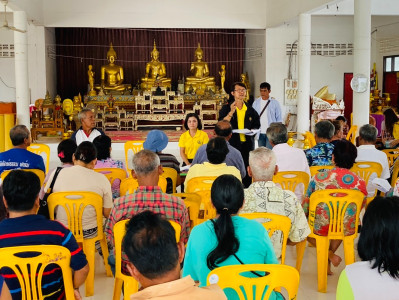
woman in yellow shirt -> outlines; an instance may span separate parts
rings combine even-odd
[[[209,140],[207,133],[201,130],[202,126],[201,121],[199,117],[196,113],[188,113],[185,119],[184,127],[187,131],[182,134],[179,140],[180,154],[183,161],[183,165],[190,165],[199,147],[204,144],[207,144]]]
[[[395,112],[394,113],[393,109],[389,108],[383,112],[385,119],[385,130],[383,130],[382,137],[382,143],[383,141],[385,147],[388,148],[396,148],[399,143],[399,119]]]

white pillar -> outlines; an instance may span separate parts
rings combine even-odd
[[[310,124],[309,108],[310,102],[309,98],[310,92],[310,65],[311,43],[311,14],[299,14],[299,31],[298,54],[298,93],[297,116],[297,132],[304,133],[309,130]]]
[[[29,103],[30,104],[29,92],[28,69],[28,42],[27,33],[23,33],[15,31],[14,34],[15,60],[15,74],[16,96],[17,124],[25,125],[30,129]],[[16,11],[13,13],[14,25],[15,27],[22,30],[27,30],[27,17],[25,11]]]
[[[362,74],[369,78],[370,74],[370,61],[371,39],[370,35],[371,29],[371,0],[355,0],[354,3],[354,68],[353,75]],[[368,85],[367,90],[361,93],[353,92],[353,124],[356,125],[361,126],[369,123],[369,96],[370,90]]]

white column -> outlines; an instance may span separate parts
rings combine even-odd
[[[17,124],[25,125],[30,129],[29,103],[30,104],[29,90],[28,71],[28,42],[27,33],[23,33],[15,31],[14,34],[15,60],[15,74],[16,96]],[[27,17],[25,11],[15,11],[13,14],[14,22],[14,26],[19,29],[23,30],[27,30]]]
[[[310,124],[309,108],[310,102],[309,98],[310,92],[310,65],[311,43],[311,14],[299,14],[299,31],[298,54],[298,93],[297,116],[297,132],[304,133],[309,130]]]
[[[371,29],[371,0],[355,0],[354,3],[354,69],[353,74],[363,74],[369,78],[370,74],[370,59],[371,39],[370,35]],[[368,85],[367,90],[361,93],[353,92],[353,124],[356,125],[361,126],[369,123],[369,96],[370,90]]]

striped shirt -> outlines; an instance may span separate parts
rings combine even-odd
[[[82,250],[78,245],[73,235],[68,229],[58,222],[45,219],[45,217],[40,215],[27,215],[22,217],[7,219],[0,222],[0,248],[7,247],[30,245],[58,245],[66,247],[71,252],[71,268],[76,271],[81,269],[86,266],[87,262],[85,255]],[[50,299],[63,299],[65,296],[63,285],[61,269],[56,264],[51,264],[45,268],[43,275],[42,288],[43,297],[47,300]],[[1,272],[9,288],[13,299],[21,299],[21,289],[15,274],[10,269],[2,268]]]

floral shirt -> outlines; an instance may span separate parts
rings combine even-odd
[[[341,168],[333,168],[333,169],[317,173],[310,182],[309,186],[302,204],[302,206],[307,217],[309,213],[309,201],[311,194],[315,191],[327,189],[355,189],[361,191],[365,196],[362,206],[362,208],[365,206],[367,193],[366,185],[363,179],[361,179],[354,173],[347,169]],[[319,204],[316,208],[316,213],[314,225],[314,233],[318,235],[328,235],[330,213],[326,204]],[[353,203],[348,206],[344,216],[344,229],[345,235],[352,235],[355,231],[355,223],[356,207],[354,203]]]
[[[119,168],[125,170],[126,170],[126,168],[123,162],[118,160],[114,160],[111,158],[101,160],[97,160],[97,162],[94,168],[96,169],[103,168]],[[121,180],[117,179],[112,183],[111,189],[112,187],[112,194],[114,200],[120,196],[120,190],[119,192],[120,185],[120,181]]]
[[[332,153],[334,149],[334,145],[330,143],[320,143],[316,145],[313,148],[305,150],[305,153],[309,166],[317,166],[332,165]]]

